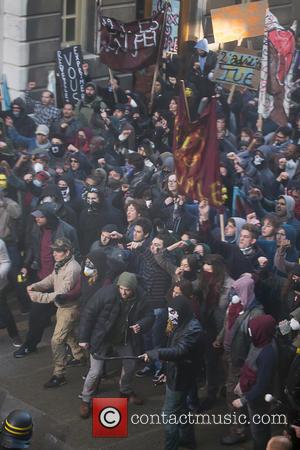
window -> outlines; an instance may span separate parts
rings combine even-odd
[[[82,8],[84,1],[80,0],[63,0],[62,21],[62,46],[65,47],[71,45],[77,44],[81,44],[82,36],[82,25],[83,21],[82,12]]]
[[[97,9],[97,0],[63,0],[62,5],[62,41],[61,46],[65,47],[77,44],[81,44],[83,52],[94,53],[95,41],[95,35],[97,15],[96,13]]]

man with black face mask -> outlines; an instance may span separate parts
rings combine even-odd
[[[261,187],[265,197],[271,200],[271,199],[275,198],[278,192],[278,183],[275,178],[273,173],[269,167],[268,161],[266,159],[263,152],[259,150],[256,150],[253,157],[251,171],[251,176],[255,181],[256,185]],[[254,172],[252,168],[254,166],[255,170]]]
[[[82,254],[86,255],[90,249],[91,246],[98,236],[99,230],[101,230],[104,225],[111,223],[115,223],[119,229],[123,229],[123,220],[121,211],[114,209],[112,210],[109,204],[104,197],[104,194],[96,188],[90,188],[86,195],[85,201],[86,205],[81,212],[79,220],[79,229],[80,243]]]
[[[194,318],[189,302],[184,296],[180,295],[172,299],[168,306],[168,318],[167,331],[169,338],[167,347],[151,350],[140,356],[146,362],[157,359],[168,363],[166,367],[166,375],[162,374],[158,379],[158,383],[166,382],[166,394],[163,409],[163,416],[165,427],[165,450],[174,450],[180,447],[196,448],[195,437],[194,430],[192,424],[188,422],[189,417],[186,404],[186,399],[188,391],[195,380],[197,354],[200,350],[200,343],[202,330],[198,320]],[[175,416],[179,423],[169,420]]]
[[[83,127],[87,127],[90,125],[90,121],[95,110],[104,109],[108,108],[102,97],[98,97],[96,94],[96,86],[93,82],[88,82],[85,87],[85,92],[84,97],[81,101],[77,103],[75,110],[75,116],[80,122]]]
[[[26,107],[25,102],[19,97],[12,102],[11,107],[11,116],[13,120],[13,124],[18,133],[26,137],[34,137],[35,135],[36,125],[33,119],[27,115],[25,111]]]

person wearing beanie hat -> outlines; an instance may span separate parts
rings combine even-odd
[[[124,272],[119,276],[117,284],[120,287],[128,289],[126,290],[130,290],[134,293],[137,287],[137,278],[135,274],[127,272]]]
[[[187,395],[196,378],[197,356],[201,350],[201,345],[202,329],[200,324],[194,316],[188,299],[182,295],[178,295],[172,299],[168,306],[168,319],[167,332],[169,335],[168,347],[151,350],[140,356],[146,362],[157,359],[168,363],[166,367],[162,369],[162,373],[157,379],[157,385],[166,381],[166,394],[163,408],[163,412],[167,417],[188,415],[187,406]],[[178,449],[179,447],[196,448],[194,428],[191,424],[174,423],[170,421],[165,428],[165,449]]]
[[[79,346],[90,351],[90,369],[85,380],[82,393],[82,403],[80,407],[80,416],[87,419],[90,414],[90,402],[99,381],[103,373],[104,364],[108,351],[112,349],[122,359],[122,370],[120,378],[120,396],[128,398],[130,403],[141,405],[143,401],[133,392],[132,383],[135,373],[137,356],[141,353],[143,346],[142,334],[150,329],[154,321],[154,316],[145,298],[145,294],[138,284],[136,275],[128,272],[123,272],[119,277],[116,284],[103,287],[97,291],[87,303],[81,314],[79,330]]]
[[[40,152],[44,152],[47,153],[51,145],[49,139],[49,127],[45,124],[39,124],[35,132],[35,137],[27,137],[22,135],[14,128],[12,119],[9,117],[7,117],[5,123],[6,124],[8,137],[13,141],[14,145],[18,145],[23,146],[28,149],[28,151],[32,154]]]

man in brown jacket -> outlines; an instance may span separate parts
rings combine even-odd
[[[67,294],[74,289],[80,276],[81,267],[76,261],[73,255],[73,251],[71,242],[65,238],[56,239],[52,247],[55,262],[54,271],[48,276],[41,281],[28,286],[27,290],[30,297],[33,302],[46,303],[54,302],[57,307],[56,320],[56,326],[51,341],[54,363],[53,377],[43,386],[46,388],[58,387],[66,383],[65,374],[65,346],[66,342],[70,346],[74,359],[81,361],[85,359],[84,351],[79,347],[74,335],[74,328],[79,316],[79,305],[71,298],[68,300]]]

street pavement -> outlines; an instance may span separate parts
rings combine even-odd
[[[26,407],[32,412],[35,426],[32,450],[100,450],[104,449],[135,450],[159,450],[164,448],[163,425],[134,425],[129,422],[129,433],[127,438],[92,438],[92,419],[82,420],[79,416],[80,399],[78,397],[82,387],[82,376],[86,371],[85,367],[69,368],[66,375],[68,383],[56,389],[44,389],[43,384],[50,378],[52,367],[50,340],[53,326],[47,329],[38,351],[22,359],[16,359],[12,356],[14,350],[5,330],[0,330],[0,417],[4,416],[12,409],[18,407]],[[164,395],[164,386],[154,387],[150,378],[136,378],[134,384],[135,392],[145,399],[145,404],[141,406],[129,406],[129,417],[133,414],[157,414],[161,411]],[[202,450],[225,450],[219,442],[222,435],[229,429],[224,425],[196,425],[196,431],[198,448]],[[101,386],[98,397],[118,397],[118,381],[119,367],[110,363],[108,367],[108,374]],[[15,307],[15,314],[22,337],[26,336],[27,324],[27,317],[22,316]],[[212,414],[218,414],[226,412],[224,399],[220,399],[216,408],[208,412]],[[234,447],[240,450],[250,450],[251,442]],[[204,388],[199,391],[200,396],[205,396]]]

